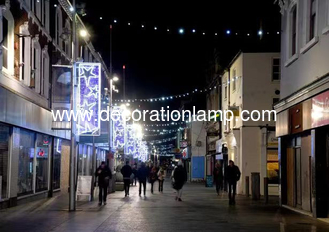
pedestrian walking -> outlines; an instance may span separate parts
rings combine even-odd
[[[134,174],[133,180],[131,184],[136,186],[137,178],[137,164],[135,163],[132,169],[133,176]]]
[[[223,172],[222,167],[220,163],[216,163],[216,165],[213,172],[214,177],[214,181],[216,185],[216,190],[218,196],[219,194],[219,192],[223,190]]]
[[[109,184],[109,180],[112,179],[112,173],[111,171],[104,161],[102,161],[101,164],[96,170],[95,174],[96,178],[98,177],[99,195],[99,205],[103,205],[102,204],[103,201],[105,206],[106,205],[107,195],[107,189]]]
[[[157,177],[157,170],[155,166],[153,166],[150,172],[150,177],[149,177],[151,185],[151,192],[153,195],[153,189],[155,181],[156,183]]]
[[[129,161],[126,161],[126,165],[123,166],[121,170],[121,172],[123,176],[124,183],[125,197],[128,195],[129,196],[130,180],[132,173],[132,169],[129,164]]]
[[[141,166],[138,170],[137,173],[139,184],[139,196],[141,196],[141,195],[142,185],[143,187],[144,197],[146,193],[146,182],[149,174],[144,162],[143,163],[142,161]]]
[[[173,176],[173,186],[177,191],[176,200],[181,201],[182,201],[181,196],[182,198],[183,185],[186,183],[187,179],[187,174],[185,169],[181,161],[179,161],[178,164],[179,165],[175,168]]]
[[[225,178],[229,186],[229,204],[231,205],[235,205],[236,186],[237,182],[240,179],[241,173],[239,169],[234,163],[231,159],[229,162],[229,166],[226,167],[225,174]]]
[[[163,168],[160,168],[159,172],[157,173],[159,184],[159,192],[163,192],[163,185],[165,177],[165,172]]]

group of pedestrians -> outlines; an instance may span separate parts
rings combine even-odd
[[[135,182],[135,186],[138,178],[139,186],[139,197],[142,193],[146,196],[146,184],[148,180],[151,185],[151,192],[153,195],[154,189],[154,184],[157,180],[159,182],[158,188],[159,192],[163,192],[163,185],[166,175],[164,168],[158,168],[155,166],[147,166],[143,162],[138,169],[136,163],[132,169],[128,160],[125,165],[122,167],[121,172],[123,176],[125,195],[125,197],[129,196],[130,184]],[[228,186],[229,205],[235,205],[236,188],[237,182],[240,179],[241,173],[239,169],[231,159],[223,174],[223,169],[220,163],[217,163],[214,169],[213,176],[214,174],[214,181],[216,185],[216,191],[218,195],[223,189],[224,179]],[[106,204],[107,192],[107,188],[109,184],[109,180],[113,177],[111,171],[103,161],[97,169],[95,174],[98,178],[99,192],[99,205]],[[182,201],[182,195],[183,187],[187,180],[187,173],[181,161],[179,161],[177,167],[173,171],[171,176],[173,188],[176,190],[176,195],[175,199],[178,201]]]
[[[214,181],[216,185],[216,191],[219,196],[220,191],[223,191],[223,187],[224,181],[226,182],[228,186],[228,190],[229,204],[231,205],[235,205],[236,188],[237,182],[240,179],[241,173],[238,167],[238,165],[237,167],[231,159],[228,166],[225,169],[225,176],[223,173],[223,169],[220,163],[217,163],[214,169],[213,173],[214,177]]]
[[[151,192],[153,195],[154,191],[154,185],[157,180],[158,182],[158,188],[159,192],[163,192],[163,185],[165,178],[165,172],[163,168],[161,167],[159,168],[155,166],[146,167],[145,163],[141,163],[141,167],[137,169],[137,165],[136,163],[132,169],[130,165],[128,160],[125,165],[122,167],[121,172],[123,176],[124,182],[125,197],[129,196],[129,190],[131,182],[133,183],[135,180],[135,186],[137,178],[139,182],[139,194],[141,197],[142,191],[142,187],[144,195],[146,195],[146,183],[148,180],[151,185]]]

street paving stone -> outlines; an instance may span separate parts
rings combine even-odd
[[[155,184],[155,192],[151,195],[148,184],[146,196],[138,197],[138,187],[131,187],[130,196],[125,198],[123,192],[116,192],[108,196],[108,205],[99,207],[97,200],[93,202],[78,202],[76,212],[68,212],[68,194],[63,194],[52,198],[29,203],[0,211],[0,232],[31,231],[98,231],[161,231],[177,231],[181,232],[188,231],[230,231],[270,232],[274,231],[287,232],[314,232],[329,231],[329,224],[311,217],[299,214],[278,206],[278,197],[271,197],[269,204],[259,201],[255,202],[244,196],[237,196],[236,206],[229,206],[226,192],[218,196],[213,188],[207,188],[203,185],[192,183],[184,186],[182,202],[175,201],[175,194],[168,179],[165,184],[163,193],[158,192]]]

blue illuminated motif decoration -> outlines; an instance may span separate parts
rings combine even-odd
[[[113,127],[112,129],[113,133],[112,139],[113,137],[112,143],[112,147],[117,148],[123,148],[125,144],[125,120],[123,120],[123,109],[122,109],[119,107],[114,107],[112,111],[117,113],[113,114],[112,113]]]
[[[78,85],[77,94],[77,109],[79,114],[77,125],[77,134],[80,136],[100,136],[100,126],[101,124],[100,119],[101,101],[100,103],[101,77],[101,63],[76,63],[75,69],[76,71]]]

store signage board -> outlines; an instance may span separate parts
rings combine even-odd
[[[77,79],[78,86],[77,93],[77,109],[80,113],[81,117],[78,117],[77,128],[77,132],[79,136],[100,136],[101,130],[100,131],[101,123],[100,119],[101,103],[101,63],[76,63],[75,67]]]
[[[312,128],[321,127],[319,126],[329,125],[329,91],[327,91],[323,93],[316,96],[312,98],[312,111],[311,115],[312,123]]]
[[[77,196],[89,196],[89,199],[91,195],[92,177],[92,176],[78,176],[77,189]]]

